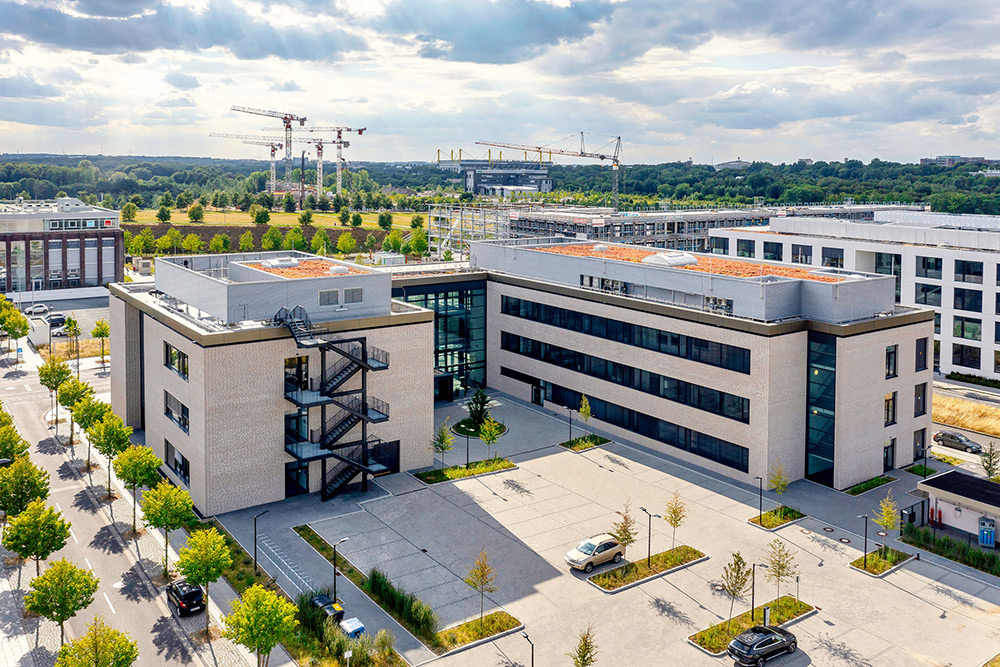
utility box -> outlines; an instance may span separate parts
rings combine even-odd
[[[995,548],[995,520],[984,516],[979,518],[979,545],[982,547]]]

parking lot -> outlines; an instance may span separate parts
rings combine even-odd
[[[57,312],[73,318],[79,322],[81,333],[81,340],[91,338],[91,332],[99,319],[109,320],[109,297],[104,297],[67,300],[46,300],[37,302],[50,307],[50,312]],[[48,333],[43,315],[28,315],[29,319],[37,329],[38,335],[29,335],[34,343],[48,343]],[[21,305],[22,310],[33,304],[29,300],[25,300]]]

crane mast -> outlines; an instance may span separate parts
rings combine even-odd
[[[304,126],[307,119],[305,116],[300,116],[291,113],[234,105],[230,108],[235,111],[280,119],[284,127],[285,165],[286,169],[285,180],[290,182],[292,167],[292,155],[291,150],[292,136],[292,124],[297,121],[300,126]]]
[[[269,146],[270,152],[270,178],[268,182],[268,190],[269,194],[273,195],[275,191],[276,169],[276,151],[282,149],[283,143],[273,141],[243,140],[244,144]]]
[[[342,149],[349,146],[348,142],[343,141],[343,133],[356,133],[360,136],[365,132],[367,128],[352,128],[341,126],[332,126],[328,127],[319,127],[305,128],[310,132],[336,132],[337,161],[336,162],[337,188],[336,192],[339,196],[342,192],[342,177],[344,164],[344,160],[342,154]],[[318,146],[318,153],[321,152],[321,146]]]

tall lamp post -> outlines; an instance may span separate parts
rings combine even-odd
[[[751,613],[751,624],[755,623],[754,622],[755,610],[755,571],[758,566],[767,570],[768,565],[760,563],[754,563],[752,567],[752,590]]]
[[[857,518],[862,518],[865,520],[864,539],[864,548],[863,567],[867,572],[867,555],[868,533],[868,521],[869,517],[867,513],[863,515],[858,515]]]
[[[466,468],[468,469],[470,465],[469,442],[470,442],[468,433],[465,434],[466,443],[466,447],[467,459]]]
[[[269,512],[269,510],[265,510],[254,516],[253,520],[254,522],[254,570],[255,576],[258,572],[257,553],[257,522],[258,518]]]
[[[337,597],[337,546],[344,542],[349,540],[349,537],[343,537],[337,542],[333,544],[334,564],[334,579],[333,594],[334,602],[336,603],[338,598]]]
[[[763,480],[761,476],[756,476],[753,478],[759,482],[759,513],[758,522],[763,528],[762,519],[762,507],[763,485]]]
[[[522,631],[521,636],[530,644],[531,648],[531,667],[534,667],[534,645],[526,631]]]
[[[648,538],[647,561],[647,567],[651,567],[651,524],[652,518],[662,518],[662,516],[657,514],[651,514],[645,507],[640,507],[640,510],[646,514],[648,518]]]
[[[569,443],[572,443],[572,415],[573,409],[567,405],[568,414],[569,436]]]

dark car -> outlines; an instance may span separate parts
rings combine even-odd
[[[328,618],[332,617],[336,623],[340,623],[343,619],[344,615],[344,610],[341,605],[333,601],[330,596],[324,594],[311,598],[311,604],[324,612]]]
[[[736,665],[743,666],[763,666],[767,660],[782,654],[793,653],[797,647],[796,637],[792,633],[774,626],[755,626],[741,634],[731,641],[728,647],[728,655],[734,659]]]
[[[45,317],[45,322],[51,327],[60,327],[64,325],[66,321],[67,317],[64,313],[52,313]]]
[[[167,587],[167,598],[175,606],[179,616],[187,615],[205,610],[205,606],[204,593],[201,587],[189,583],[185,581],[171,582]]]
[[[982,453],[982,446],[964,435],[960,433],[945,431],[941,431],[934,434],[932,438],[935,444],[942,446],[965,451],[971,453]]]

